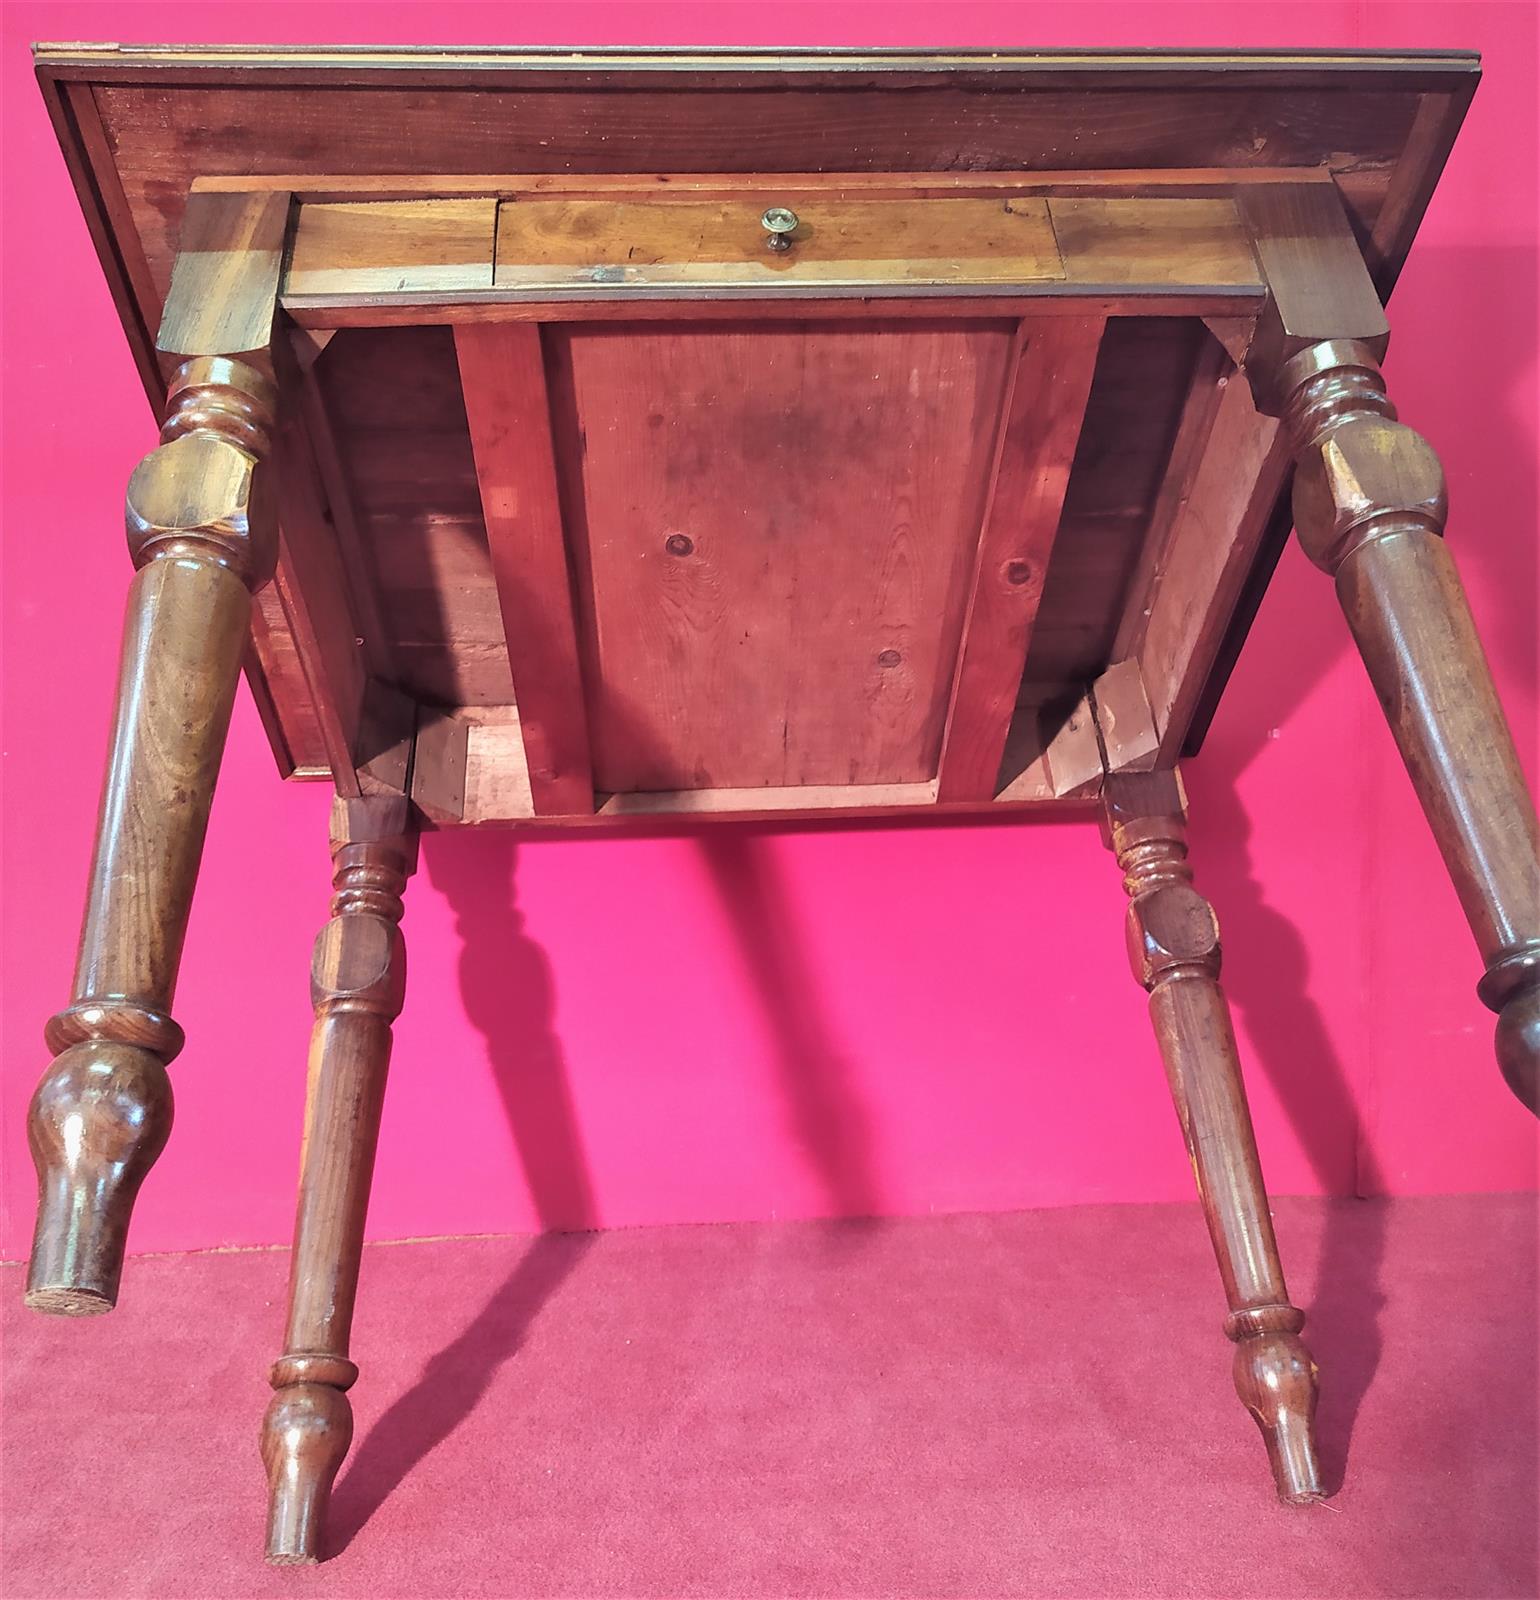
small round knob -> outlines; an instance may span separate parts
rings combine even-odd
[[[795,212],[785,207],[771,207],[762,214],[761,222],[768,235],[767,247],[773,251],[782,252],[790,249],[793,242],[791,236],[797,228],[799,220]]]

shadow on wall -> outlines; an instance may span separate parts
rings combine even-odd
[[[497,1368],[517,1352],[533,1320],[581,1262],[598,1214],[554,1026],[550,963],[525,931],[516,896],[516,843],[508,834],[426,842],[426,875],[454,907],[461,944],[460,979],[466,1011],[486,1041],[487,1056],[543,1229],[457,1340],[430,1358],[416,1384],[371,1428],[338,1484],[335,1515],[341,1541],[349,1540],[413,1466],[470,1414]],[[1296,560],[1285,560],[1267,604],[1290,613],[1289,670],[1266,675],[1246,709],[1246,737],[1197,760],[1189,773],[1200,886],[1218,909],[1227,937],[1226,988],[1266,1073],[1327,1193],[1376,1194],[1384,1188],[1348,1074],[1310,993],[1308,956],[1298,931],[1270,904],[1249,860],[1249,824],[1235,787],[1272,728],[1286,721],[1350,644],[1326,579]],[[704,830],[700,843],[772,1033],[790,1124],[835,1217],[872,1218],[885,1210],[867,1111],[823,1011],[761,829]],[[1385,1213],[1376,1206],[1368,1230],[1327,1226],[1307,1336],[1325,1373],[1318,1431],[1329,1488],[1340,1486],[1355,1419],[1379,1362]],[[1535,666],[1529,598],[1536,585],[1536,540],[1510,525],[1505,540],[1473,538],[1460,560],[1474,575],[1499,562],[1506,605],[1484,619],[1489,651],[1503,678],[1533,691]],[[1444,300],[1456,310],[1536,279],[1535,252],[1450,252],[1418,263],[1424,279],[1460,288]],[[1462,379],[1488,396],[1511,394],[1534,359],[1537,321],[1534,300],[1514,307],[1513,338],[1469,358]],[[1512,463],[1521,484],[1481,486],[1486,496],[1532,515],[1538,502],[1533,446],[1521,423],[1496,404],[1484,416],[1498,437],[1492,458]],[[1407,407],[1409,421],[1437,441],[1448,388]],[[1457,483],[1451,533],[1458,553],[1463,520]],[[1117,913],[1109,900],[1109,943],[1116,938]],[[845,1242],[857,1236],[846,1228],[830,1235]]]

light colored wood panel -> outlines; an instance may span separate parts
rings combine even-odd
[[[253,193],[206,194],[189,197],[183,219],[174,269],[156,343],[160,351],[183,357],[202,355],[244,356],[266,352],[271,340],[290,203],[282,191]]]
[[[1262,279],[1234,201],[1228,198],[1121,198],[1054,198],[1047,203],[1069,281],[1082,285],[1154,285],[1243,288],[1260,286]]]
[[[495,199],[428,199],[402,202],[309,203],[299,207],[283,291],[292,294],[360,293],[491,288],[498,209]]]
[[[1087,406],[1104,325],[1103,318],[1024,323],[994,469],[993,489],[978,548],[973,583],[942,747],[938,796],[945,800],[988,798],[994,793],[1003,752]]]
[[[1116,662],[1097,678],[1091,689],[1090,697],[1101,739],[1105,767],[1108,772],[1146,771],[1154,769],[1159,752],[1159,736],[1138,662],[1130,659]]]
[[[772,252],[760,220],[767,196],[733,201],[514,201],[500,206],[495,284],[498,288],[551,289],[592,285],[828,287],[843,284],[1011,284],[1064,277],[1045,202],[1040,199],[806,200],[789,249]]]
[[[1029,730],[1025,739],[1021,723],[1013,726],[1001,772],[1001,784],[995,803],[1034,802],[1083,799],[1099,793],[1104,768],[1090,699],[1083,698],[1057,720],[1058,726],[1045,744]]]
[[[488,541],[536,812],[566,814],[593,808],[586,713],[557,480],[540,331],[535,326],[511,326],[456,329],[456,347]]]
[[[721,788],[671,792],[615,794],[600,797],[596,814],[607,817],[704,816],[730,814],[741,818],[799,813],[932,806],[936,799],[936,784],[932,781],[927,783],[856,785],[797,786],[774,788]]]
[[[1005,324],[563,330],[553,339],[561,452],[575,551],[596,788],[612,791],[923,781],[933,778],[1013,331]]]

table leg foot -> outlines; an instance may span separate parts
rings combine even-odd
[[[89,1315],[109,1311],[116,1302],[130,1213],[139,1186],[166,1142],[173,1116],[170,1079],[159,1056],[149,1050],[104,1040],[74,1043],[59,1055],[35,1091],[28,1119],[30,1145],[39,1176],[38,1209],[25,1298],[30,1309],[58,1315]]]
[[[343,1390],[324,1383],[305,1382],[278,1389],[268,1407],[262,1427],[261,1452],[268,1474],[270,1493],[265,1559],[275,1565],[309,1564],[321,1560],[321,1543],[332,1486],[351,1443],[353,1424],[351,1406]]]
[[[1228,1328],[1237,1342],[1233,1370],[1236,1392],[1257,1423],[1266,1447],[1279,1497],[1285,1504],[1302,1505],[1325,1497],[1315,1444],[1314,1423],[1317,1396],[1316,1365],[1296,1330],[1303,1325],[1303,1314],[1291,1306],[1275,1307],[1276,1323],[1271,1331],[1240,1333]],[[1229,1320],[1254,1322],[1259,1314],[1254,1311]]]

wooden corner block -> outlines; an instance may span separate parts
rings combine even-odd
[[[1260,410],[1276,415],[1282,399],[1275,390],[1281,369],[1290,358],[1311,345],[1327,340],[1353,340],[1364,344],[1381,357],[1389,341],[1389,323],[1341,198],[1334,185],[1266,183],[1241,186],[1236,199],[1268,288],[1268,298],[1249,349],[1245,368]]]
[[[382,843],[397,845],[416,862],[416,827],[408,797],[404,794],[386,795],[382,794],[359,797],[333,796],[330,820],[330,840],[333,851],[352,845]]]
[[[1092,706],[1089,699],[1081,699],[1042,756],[1051,793],[1057,799],[1080,798],[1095,795],[1105,774]]]
[[[405,794],[408,789],[417,713],[416,701],[379,681],[371,678],[365,684],[354,747],[354,764],[361,792],[366,795],[380,793]]]
[[[420,715],[415,737],[411,786],[411,801],[425,817],[435,823],[458,824],[464,817],[467,778],[469,725],[464,719],[424,709]]]
[[[246,193],[192,192],[188,197],[173,274],[157,338],[157,350],[181,357],[223,355],[264,361],[272,339],[290,206],[289,193],[272,190]]]
[[[1149,771],[1155,767],[1159,756],[1160,738],[1138,660],[1130,658],[1112,665],[1093,684],[1090,697],[1105,757],[1105,766],[1108,773]]]

